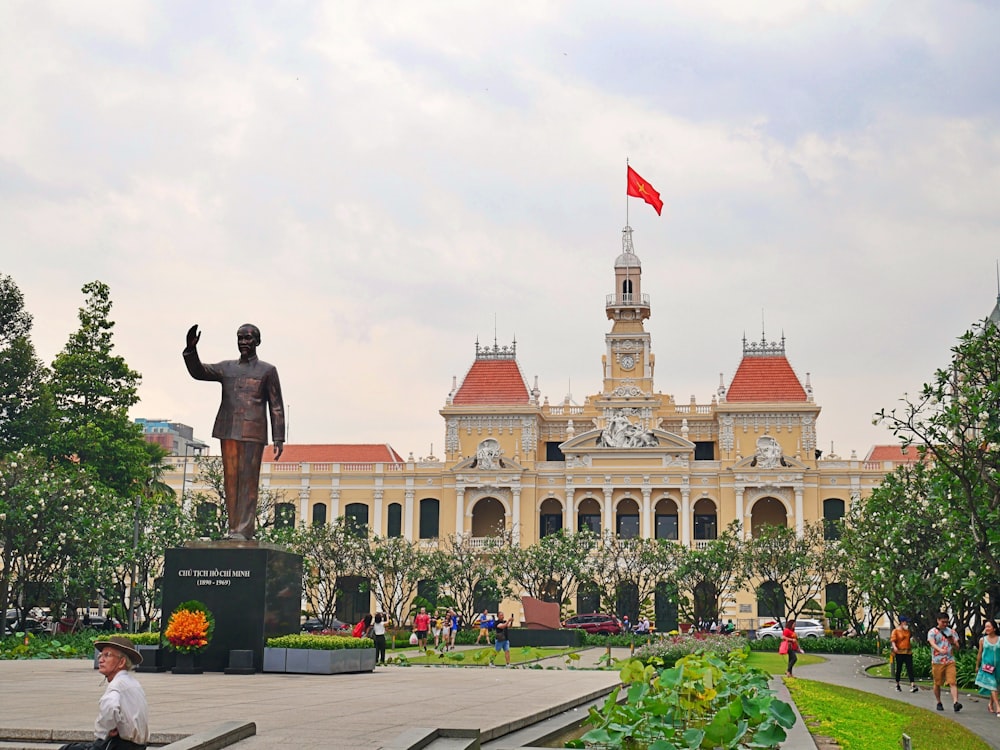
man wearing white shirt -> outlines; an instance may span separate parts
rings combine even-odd
[[[95,642],[95,648],[99,651],[98,670],[106,679],[108,684],[99,702],[99,714],[95,723],[95,741],[91,743],[73,743],[63,746],[62,750],[144,750],[149,740],[148,709],[145,693],[133,674],[134,668],[142,662],[142,657],[135,648],[131,640],[123,636],[114,636],[107,640]]]

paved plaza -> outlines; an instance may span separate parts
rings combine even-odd
[[[479,728],[487,740],[605,692],[617,682],[617,671],[567,670],[562,659],[547,659],[546,669],[415,667],[386,667],[369,674],[325,676],[276,674],[251,675],[144,673],[139,676],[150,701],[152,732],[190,734],[212,729],[227,721],[255,721],[258,734],[238,744],[242,750],[287,746],[306,749],[345,748],[364,750],[384,747],[412,727]],[[91,727],[104,682],[88,660],[33,660],[29,661],[0,661],[0,727],[77,730]],[[825,663],[798,667],[799,677],[838,684],[933,709],[933,696],[927,689],[915,695],[893,692],[891,682],[865,677],[862,668],[873,661],[867,657],[828,656]],[[964,712],[943,714],[982,736],[992,747],[1000,749],[1000,722],[986,712],[984,701],[963,693]],[[786,750],[814,750],[815,745],[800,721],[782,747]],[[579,666],[594,666],[605,650],[585,650]],[[772,682],[781,698],[790,700],[780,678]],[[615,658],[627,657],[628,649],[613,649]],[[500,740],[491,747],[514,746]]]

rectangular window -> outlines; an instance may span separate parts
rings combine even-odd
[[[696,461],[707,460],[715,460],[714,441],[695,441],[695,447],[694,458]]]
[[[565,461],[565,456],[559,448],[560,442],[554,442],[550,441],[546,443],[546,461]]]
[[[588,530],[596,534],[600,534],[601,530],[600,514],[579,514],[578,519],[578,531]]]
[[[679,540],[678,525],[678,517],[675,515],[657,515],[655,518],[655,537],[658,539]]]
[[[715,515],[702,515],[696,514],[694,517],[694,540],[713,540],[717,538],[717,523]]]
[[[619,515],[617,518],[617,536],[621,539],[631,539],[638,538],[639,534],[639,515]]]
[[[539,536],[542,537],[559,532],[562,528],[562,514],[540,514],[540,527]]]

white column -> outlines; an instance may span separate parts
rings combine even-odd
[[[377,536],[382,536],[383,501],[383,496],[384,492],[381,488],[374,491],[374,507],[371,528],[372,533]]]
[[[515,543],[519,543],[520,537],[521,513],[520,505],[521,503],[521,488],[516,487],[512,489],[512,538]]]
[[[300,513],[299,516],[302,523],[310,523],[309,508],[309,499],[310,491],[307,485],[299,490]]]
[[[602,525],[602,531],[614,534],[616,530],[615,526],[612,506],[613,492],[613,488],[609,487],[604,487],[604,503]]]
[[[642,492],[643,493],[642,506],[642,514],[641,537],[647,539],[653,538],[652,519],[651,488],[644,488]]]
[[[745,489],[742,485],[735,488],[736,506],[736,520],[740,523],[741,529],[739,533],[741,539],[747,539],[746,528],[744,502],[744,495]]]
[[[691,514],[690,491],[687,487],[681,489],[681,507],[680,511],[681,519],[681,541],[684,546],[690,547],[692,539],[691,528]]]
[[[403,535],[406,540],[414,541],[414,501],[415,491],[412,489],[405,489],[404,512],[404,526]]]
[[[464,500],[465,488],[456,488],[456,505],[455,528],[455,534],[465,534],[464,509]]]
[[[574,498],[575,492],[575,488],[566,488],[566,498],[564,508],[564,531],[567,533],[576,532],[575,517],[575,502]]]
[[[337,518],[341,515],[340,508],[340,489],[333,489],[330,493],[330,517],[331,521]]]
[[[804,533],[803,504],[803,491],[801,487],[795,487],[795,525],[797,537],[801,538]]]

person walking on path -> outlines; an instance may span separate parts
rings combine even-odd
[[[914,693],[919,692],[914,679],[911,633],[907,616],[900,616],[899,621],[899,626],[892,631],[890,639],[894,666],[895,688],[897,692],[901,692],[900,679],[905,665],[910,684],[910,692]]]
[[[386,625],[387,619],[381,612],[377,612],[374,617],[372,624],[369,630],[374,641],[376,661],[376,664],[385,664],[386,656]]]
[[[428,631],[430,627],[430,617],[425,607],[421,607],[420,612],[414,617],[414,631],[418,640],[418,646],[421,651],[425,651],[427,647],[427,641]]]
[[[489,623],[490,617],[487,610],[485,610],[478,616],[478,622],[479,632],[475,644],[479,645],[481,638],[485,637],[487,646],[491,645],[491,642],[489,634]]]
[[[494,644],[496,652],[504,651],[506,666],[510,667],[510,650],[508,629],[510,624],[504,617],[503,612],[498,612],[495,627],[495,639]]]
[[[793,618],[786,621],[781,638],[782,642],[778,652],[782,654],[787,654],[788,662],[786,676],[790,678],[794,676],[792,671],[797,659],[797,654],[800,650],[795,625],[796,621]]]
[[[936,701],[936,710],[941,711],[945,710],[941,701],[941,686],[949,685],[955,713],[961,711],[964,706],[959,701],[956,666],[953,650],[959,646],[958,636],[955,631],[948,626],[948,615],[942,612],[937,615],[937,625],[928,632],[928,641],[932,650],[932,664],[933,690]]]
[[[991,618],[984,621],[984,635],[980,640],[977,658],[977,671],[975,683],[980,689],[980,694],[989,696],[988,711],[1000,719],[1000,700],[998,694],[997,668],[1000,664],[1000,633],[998,633],[996,621]]]

